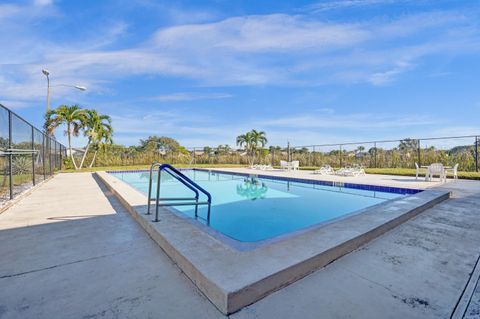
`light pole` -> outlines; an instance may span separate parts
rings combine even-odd
[[[43,69],[42,72],[46,77],[47,79],[47,114],[50,110],[50,84],[49,75],[49,71],[45,69]]]
[[[86,87],[78,85],[63,84],[51,85],[50,86],[50,81],[49,77],[50,73],[47,69],[43,69],[42,72],[45,75],[47,79],[47,103],[46,108],[47,114],[50,110],[50,88],[53,87],[58,87],[62,86],[67,87],[71,87],[77,89],[81,91],[85,91],[86,89]]]

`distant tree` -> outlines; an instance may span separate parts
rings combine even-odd
[[[104,142],[111,142],[111,137],[113,133],[113,129],[111,125],[111,118],[106,115],[101,115],[95,110],[86,110],[84,119],[83,124],[84,134],[88,137],[88,141],[79,167],[82,168],[87,155],[90,148],[92,144],[98,144]],[[94,158],[97,156],[95,154]]]
[[[143,151],[155,151],[159,149],[162,149],[166,151],[176,151],[179,149],[180,145],[175,139],[168,137],[163,136],[159,137],[154,135],[155,136],[150,136],[145,140],[140,140],[140,149]]]
[[[212,148],[208,146],[205,146],[203,149],[205,155],[210,156],[210,155],[212,152]]]
[[[355,151],[355,153],[361,153],[365,151],[365,147],[363,146],[358,146]]]
[[[65,133],[68,137],[68,147],[70,155],[71,160],[75,168],[78,169],[78,167],[73,156],[71,144],[71,136],[78,136],[85,120],[85,110],[80,108],[78,105],[66,106],[68,105],[60,105],[59,107],[50,111],[46,113],[45,118],[45,129],[49,134],[53,134],[54,130],[61,125],[66,125]]]
[[[258,148],[260,147],[264,147],[268,141],[266,137],[266,133],[263,131],[259,131],[252,129],[251,131],[244,134],[239,135],[236,140],[236,144],[241,147],[245,147],[246,152],[249,159],[250,165],[254,164]]]

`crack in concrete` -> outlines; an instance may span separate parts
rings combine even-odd
[[[98,256],[83,259],[65,263],[55,265],[38,269],[34,269],[29,271],[22,272],[13,274],[0,276],[0,279],[10,278],[24,275],[28,274],[56,268],[70,265],[83,262],[99,259],[115,255],[120,253],[117,253],[113,254],[109,254]]]

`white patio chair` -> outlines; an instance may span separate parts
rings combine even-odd
[[[420,168],[417,162],[415,162],[416,174],[416,180],[418,180],[418,177],[420,172]]]
[[[295,170],[299,170],[299,161],[292,161],[291,164],[292,169],[295,171]]]
[[[432,163],[428,168],[426,176],[426,180],[430,180],[429,181],[436,175],[438,175],[440,179],[440,181],[446,181],[446,176],[444,167],[442,163]]]
[[[288,162],[286,161],[281,160],[280,163],[280,165],[281,169],[285,170],[289,170],[290,168],[290,166]]]
[[[453,177],[455,180],[458,179],[458,168],[459,164],[457,163],[452,167],[454,168],[444,170],[447,172],[451,172],[453,175]],[[445,177],[446,179],[446,176]]]

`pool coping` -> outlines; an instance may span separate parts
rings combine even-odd
[[[248,242],[238,240],[223,233],[185,214],[173,206],[166,206],[165,209],[169,210],[180,217],[200,228],[214,237],[229,245],[233,248],[241,251],[250,250],[295,236],[304,232],[309,231],[354,215],[363,213],[365,211],[389,201],[395,200],[397,198],[390,198],[381,203],[374,204],[370,206],[352,211],[341,216],[299,228],[290,232],[281,234],[268,238],[256,241]],[[231,175],[248,178],[253,176],[263,180],[277,181],[294,183],[302,183],[307,185],[332,187],[339,189],[339,192],[344,192],[343,189],[363,190],[377,192],[388,192],[401,195],[411,195],[423,191],[423,189],[394,187],[378,185],[372,185],[356,183],[338,183],[327,181],[297,178],[288,176],[276,176],[226,171],[219,169],[185,168],[181,168],[180,171],[194,170],[204,172],[214,175],[219,174]],[[107,173],[115,175],[134,173],[148,173],[149,170],[140,169],[137,170],[106,171]],[[131,185],[136,190],[144,194],[143,190]]]
[[[450,197],[450,192],[432,189],[377,205],[371,209],[330,224],[324,225],[253,250],[238,251],[189,222],[165,209],[160,210],[160,222],[153,224],[151,215],[145,215],[147,199],[145,195],[107,172],[94,173],[120,201],[151,237],[195,284],[218,309],[225,314],[230,314],[305,276],[390,230],[425,210]]]

